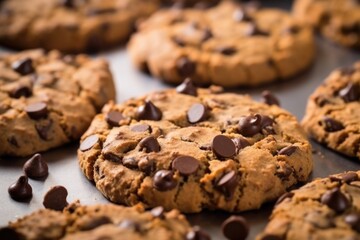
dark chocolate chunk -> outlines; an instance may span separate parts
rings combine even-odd
[[[208,110],[206,106],[200,103],[194,103],[187,112],[187,116],[188,122],[193,124],[196,123],[203,121],[207,119],[209,115]]]
[[[67,200],[66,199],[68,195],[68,192],[66,188],[62,186],[54,186],[46,193],[44,197],[43,204],[45,208],[54,210],[58,211],[62,211],[68,204]]]
[[[84,139],[80,145],[79,149],[83,152],[90,150],[95,144],[99,142],[99,137],[95,134],[93,135],[91,135]]]
[[[220,158],[230,158],[236,155],[237,150],[234,142],[229,138],[223,135],[219,135],[215,136],[212,142],[212,150],[217,157]]]
[[[244,136],[247,137],[251,137],[259,133],[261,133],[260,132],[262,128],[262,118],[260,114],[254,114],[256,115],[252,115],[245,117],[240,118],[238,128],[238,132]]]
[[[139,125],[135,125],[131,127],[131,131],[136,132],[144,132],[149,131],[151,134],[152,130],[151,126],[150,126],[146,124],[137,124]]]
[[[137,111],[137,120],[150,120],[157,121],[161,120],[162,116],[162,114],[161,110],[154,105],[151,101],[147,100],[144,105],[140,106]]]
[[[280,103],[276,96],[271,93],[270,91],[266,90],[262,92],[262,95],[264,103],[265,103],[269,105],[275,105],[280,106]]]
[[[8,188],[8,192],[10,195],[10,197],[16,201],[23,202],[28,202],[32,197],[32,188],[28,182],[28,178],[25,176],[21,176],[19,179]]]
[[[50,119],[46,119],[42,121],[37,121],[35,124],[35,128],[37,132],[41,139],[45,140],[45,141],[50,139],[49,133],[52,127],[53,123],[54,122]]]
[[[288,198],[292,198],[294,195],[294,193],[292,192],[287,192],[285,193],[278,198],[275,204],[276,205],[280,204],[282,202],[286,199]]]
[[[215,49],[215,51],[220,53],[224,55],[231,56],[235,54],[236,52],[237,54],[237,49],[235,47],[231,47],[227,46],[229,47],[219,47]]]
[[[31,96],[32,94],[32,89],[30,87],[26,86],[19,86],[17,87],[10,92],[10,97],[18,99],[18,98],[22,97],[26,97],[26,98]]]
[[[222,230],[223,234],[227,239],[232,240],[245,240],[247,237],[249,233],[249,225],[246,220],[246,219],[240,216],[231,216],[222,223]]]
[[[162,149],[161,148],[157,139],[152,136],[150,136],[143,139],[139,142],[140,150],[146,149],[144,150],[148,153],[153,152],[158,152]]]
[[[106,114],[105,119],[110,126],[113,127],[117,127],[121,125],[119,123],[120,121],[125,119],[123,115],[121,115],[123,114],[117,111],[111,111]]]
[[[187,57],[184,56],[184,57],[179,58],[176,63],[179,75],[182,77],[189,77],[193,75],[196,71],[196,64]]]
[[[290,156],[299,148],[296,146],[289,146],[282,148],[279,152],[278,150],[278,155],[285,155]]]
[[[345,222],[351,226],[354,230],[360,233],[360,214],[358,213],[349,213],[351,214],[347,214],[344,218]]]
[[[211,240],[210,236],[205,232],[198,226],[194,226],[187,234],[186,236],[186,240]]]
[[[339,188],[334,188],[334,189],[326,191],[322,196],[321,199],[321,203],[326,204],[326,205],[337,213],[341,213],[351,206],[351,204],[350,202],[345,195],[341,192]]]
[[[164,219],[165,217],[164,212],[165,214],[165,211],[163,207],[161,206],[160,206],[153,208],[150,212],[155,218],[159,218]]]
[[[188,176],[194,173],[198,170],[199,166],[199,161],[196,159],[190,156],[180,156],[176,158],[175,158],[173,162],[172,163],[172,168],[179,171],[182,175]]]
[[[112,221],[109,217],[105,216],[93,216],[92,218],[87,221],[82,225],[80,226],[80,230],[83,231],[87,231],[92,230],[100,226],[107,224],[111,224],[112,222]]]
[[[225,195],[226,200],[231,200],[236,189],[237,183],[237,177],[236,172],[232,170],[232,171],[229,172],[224,174],[219,180],[216,185],[216,188],[220,191]]]
[[[19,233],[15,230],[9,227],[4,227],[0,228],[0,239],[3,240],[24,240],[26,239],[23,235]]]
[[[331,181],[338,181],[342,182],[341,181],[346,183],[350,183],[354,181],[357,181],[359,179],[357,174],[355,173],[357,172],[346,172],[348,173],[344,173],[337,175],[333,175],[329,177]]]
[[[32,59],[28,58],[23,58],[25,59],[18,60],[12,64],[12,69],[22,75],[27,75],[32,73],[36,71],[35,70],[33,66],[33,62]]]
[[[334,132],[339,131],[343,129],[344,129],[344,127],[341,122],[338,121],[330,117],[325,116],[324,118],[323,116],[322,122],[324,125],[324,127],[325,131],[330,132]]]
[[[183,82],[183,83],[179,85],[176,89],[177,92],[183,94],[185,94],[193,96],[197,96],[197,89],[190,78],[186,78]]]
[[[40,103],[34,103],[26,106],[25,109],[26,113],[30,116],[29,117],[35,120],[41,119],[42,118],[46,118],[48,114],[47,104],[42,102],[38,102]]]
[[[339,95],[345,102],[349,102],[358,101],[360,100],[360,86],[353,84],[355,83],[350,82],[347,86],[339,91]]]
[[[153,186],[159,191],[168,191],[173,189],[177,186],[177,182],[174,178],[173,176],[173,172],[168,170],[160,170],[156,172],[153,179]]]
[[[41,154],[36,154],[28,160],[26,162],[23,167],[23,169],[27,177],[34,179],[40,179],[44,178],[48,176],[48,167],[47,163],[43,160]]]

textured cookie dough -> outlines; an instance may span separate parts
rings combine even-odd
[[[92,60],[84,55],[71,56],[63,55],[56,51],[46,53],[41,50],[31,50],[14,54],[0,55],[0,155],[25,156],[50,149],[80,138],[90,124],[92,119],[105,103],[115,98],[115,92],[112,77],[106,61],[100,59]]]
[[[159,6],[159,0],[89,0],[85,1],[81,0],[33,0],[29,1],[19,0],[5,0],[0,2],[0,43],[6,46],[18,49],[43,48],[48,50],[57,49],[66,52],[73,52],[96,51],[118,45],[127,40],[129,36],[134,30],[136,21],[148,16],[156,10]]]
[[[303,126],[307,132],[312,138],[332,149],[348,156],[360,158],[360,62],[356,62],[353,66],[336,70],[332,72],[322,85],[321,84],[310,97],[308,103],[305,115],[302,121]]]
[[[170,83],[181,83],[185,77],[191,77],[197,84],[204,85],[215,84],[227,87],[248,86],[256,86],[277,80],[288,78],[302,71],[312,62],[314,55],[314,42],[312,30],[300,22],[295,20],[286,12],[276,9],[258,9],[253,5],[241,5],[234,2],[224,1],[215,7],[205,10],[187,9],[183,10],[179,9],[162,10],[156,13],[146,21],[139,25],[139,32],[132,36],[128,46],[129,53],[134,64],[141,70],[148,71],[156,77]]]
[[[166,213],[162,208],[156,208],[151,211],[146,211],[140,206],[129,208],[109,204],[105,205],[95,205],[85,206],[75,203],[67,207],[63,212],[45,209],[40,210],[21,218],[16,221],[9,224],[7,228],[0,229],[0,236],[6,232],[16,234],[22,237],[12,239],[17,239],[36,240],[41,239],[56,240],[60,239],[65,240],[76,240],[80,239],[95,240],[103,239],[112,240],[118,240],[122,239],[131,240],[148,240],[152,239],[165,240],[173,239],[176,240],[185,240],[187,235],[194,231],[190,226],[185,217],[175,210]]]
[[[263,232],[256,238],[259,240],[284,240],[288,239],[309,240],[336,239],[341,240],[360,239],[360,183],[359,176],[360,172],[349,172],[330,176],[326,178],[315,180],[299,189],[287,193],[280,198],[270,218],[270,221]]]
[[[307,22],[313,26],[326,37],[339,44],[349,47],[360,49],[360,2],[357,0],[296,0],[293,7],[293,11],[296,18]]]
[[[88,179],[95,182],[97,188],[111,201],[119,204],[132,205],[142,203],[147,207],[164,206],[166,210],[176,208],[183,212],[199,212],[203,209],[220,209],[230,212],[236,212],[259,208],[264,202],[275,199],[296,183],[306,181],[312,169],[311,147],[302,129],[294,117],[284,110],[274,105],[270,106],[254,101],[248,96],[226,93],[215,93],[219,90],[215,87],[208,89],[194,89],[188,81],[188,85],[164,91],[155,92],[137,99],[131,99],[119,105],[109,104],[104,107],[102,113],[96,116],[87,132],[83,135],[78,153],[80,167]]]

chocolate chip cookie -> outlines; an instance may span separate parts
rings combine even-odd
[[[159,0],[108,0],[104,1],[92,0],[34,0],[30,1],[16,0],[5,0],[0,2],[0,44],[17,49],[44,48],[48,50],[57,49],[66,52],[73,52],[96,51],[118,45],[125,41],[134,30],[135,22],[140,19],[146,17],[156,10],[159,6]]]
[[[322,34],[329,39],[344,46],[360,49],[360,2],[357,0],[298,0],[294,2],[293,12],[296,17],[312,25]]]
[[[297,190],[291,191],[280,197],[270,218],[270,222],[265,229],[257,238],[259,240],[265,240],[272,239],[276,240],[297,239],[301,240],[310,239],[316,240],[327,239],[360,239],[360,214],[359,210],[360,206],[360,182],[359,178],[360,172],[346,172],[321,179],[317,179]]]
[[[209,236],[198,227],[191,228],[185,217],[175,210],[166,213],[162,207],[155,208],[150,211],[146,211],[140,206],[129,208],[109,204],[105,205],[101,205],[81,206],[78,202],[70,205],[62,211],[58,211],[43,209],[21,218],[5,227],[0,229],[0,238],[16,240],[25,239],[29,240],[42,239],[56,240],[59,239],[67,240],[74,239],[86,239],[90,240],[101,239],[106,239],[147,240],[154,239],[165,240],[172,239],[176,240],[193,239],[211,239],[209,238],[198,238],[198,236]]]
[[[293,116],[278,106],[255,102],[249,96],[226,93],[216,93],[220,90],[216,86],[209,89],[196,89],[189,78],[175,90],[171,89],[152,93],[142,97],[129,100],[119,105],[109,104],[104,107],[102,113],[96,116],[87,132],[82,136],[78,155],[80,166],[87,178],[95,183],[97,188],[111,201],[119,204],[132,205],[141,203],[148,207],[162,206],[166,209],[176,208],[185,213],[199,212],[203,209],[220,209],[230,212],[236,212],[259,208],[264,202],[275,199],[296,183],[306,181],[312,169],[311,147],[301,127]]]
[[[360,62],[356,62],[353,66],[336,70],[332,72],[322,85],[318,87],[313,94],[309,98],[305,116],[304,117],[302,123],[305,129],[312,138],[332,149],[348,156],[360,158]]]
[[[72,56],[68,55],[63,55],[56,51],[46,53],[41,50],[31,50],[14,54],[0,55],[0,155],[25,156],[50,149],[80,138],[90,124],[92,119],[104,104],[115,98],[115,92],[111,74],[106,61],[99,59],[93,60],[83,55]]]
[[[191,77],[196,84],[203,85],[215,84],[227,87],[250,86],[255,86],[290,77],[305,69],[312,61],[314,54],[314,42],[312,30],[308,27],[295,20],[286,12],[276,9],[257,9],[254,4],[241,5],[235,2],[223,1],[219,5],[205,10],[187,9],[183,10],[173,9],[159,11],[139,26],[139,32],[134,35],[129,42],[128,49],[133,62],[139,69],[149,72],[156,77],[170,83],[181,83],[185,77]]]

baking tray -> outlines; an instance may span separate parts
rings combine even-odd
[[[49,188],[55,185],[64,185],[69,191],[68,201],[72,202],[78,199],[84,204],[104,203],[108,202],[84,176],[78,166],[76,155],[77,143],[73,143],[57,149],[49,151],[43,154],[44,159],[48,162],[50,174],[45,181],[39,181],[29,180],[33,190],[33,197],[30,203],[19,203],[12,200],[7,193],[8,188],[22,173],[22,167],[26,159],[20,159],[6,158],[0,159],[0,226],[6,225],[10,221],[43,207],[42,203],[43,197]],[[317,37],[317,56],[312,67],[290,81],[279,82],[256,89],[242,89],[237,92],[249,94],[258,100],[262,91],[268,89],[278,96],[281,102],[281,106],[291,112],[300,120],[302,119],[308,97],[313,91],[334,68],[351,65],[355,61],[360,59],[360,53],[337,46],[324,39]],[[117,101],[121,102],[129,98],[143,95],[149,92],[170,87],[165,85],[149,76],[137,71],[133,66],[124,48],[120,48],[109,52],[96,55],[106,58],[109,62],[116,82],[117,92]],[[348,170],[359,170],[360,164],[354,159],[350,159],[325,148],[312,141],[314,152],[313,156],[314,168],[311,178],[327,176],[331,174]],[[221,224],[230,214],[218,211],[212,212],[206,211],[201,213],[186,215],[192,224],[199,225],[207,231],[213,239],[220,240],[224,238],[221,232]],[[248,239],[254,239],[257,234],[264,229],[274,204],[268,203],[258,210],[249,211],[239,214],[247,219],[252,227]],[[262,5],[290,9],[292,1],[282,0],[264,1]],[[0,49],[2,53],[10,50]]]

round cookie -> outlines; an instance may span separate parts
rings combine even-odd
[[[313,26],[326,37],[337,43],[347,47],[350,47],[360,49],[360,2],[356,0],[296,0],[293,7],[293,12],[296,18],[300,19],[307,22]]]
[[[333,71],[323,84],[318,87],[309,99],[305,115],[302,121],[303,126],[309,135],[317,141],[336,151],[351,157],[356,157],[360,160],[360,62],[356,62],[352,67],[340,69]]]
[[[83,135],[78,153],[79,164],[83,172],[110,201],[120,204],[131,205],[141,203],[148,207],[162,206],[166,209],[178,209],[185,213],[199,212],[205,209],[220,209],[230,212],[236,212],[259,208],[264,202],[275,199],[296,183],[306,181],[312,169],[311,148],[305,134],[293,115],[274,105],[270,106],[254,101],[248,96],[226,93],[215,93],[219,90],[215,87],[208,89],[196,89],[189,80],[175,90],[171,89],[152,93],[136,99],[131,99],[119,105],[110,104],[105,106],[102,113],[96,116],[87,132]]]
[[[127,40],[130,35],[134,30],[135,22],[140,19],[146,17],[156,10],[159,6],[159,0],[91,0],[87,1],[77,0],[34,0],[30,1],[16,0],[5,0],[0,2],[0,44],[13,48],[19,49],[42,48],[49,50],[56,49],[66,52],[73,52],[96,51],[118,45]]]
[[[241,5],[237,3],[223,0],[219,5],[206,10],[192,9],[172,9],[159,11],[139,26],[139,32],[133,35],[128,46],[130,56],[134,64],[141,70],[148,71],[156,77],[170,83],[181,83],[185,77],[191,77],[196,84],[203,85],[215,84],[227,87],[250,86],[256,86],[277,80],[288,78],[302,71],[312,62],[314,54],[314,42],[312,30],[300,22],[295,20],[286,12],[276,9],[257,9],[254,4]]]
[[[123,207],[110,204],[81,206],[78,202],[70,205],[62,211],[58,211],[43,209],[21,218],[9,224],[7,227],[0,229],[0,238],[5,237],[5,239],[24,239],[33,240],[38,239],[59,240],[57,239],[68,240],[85,239],[89,240],[102,239],[116,240],[116,239],[139,240],[147,240],[154,239],[165,240],[172,239],[176,240],[193,239],[199,238],[186,238],[187,235],[193,235],[206,234],[197,227],[191,228],[185,217],[175,210],[166,213],[161,207],[156,208],[151,211],[146,211],[141,207],[138,206],[130,208]],[[6,233],[8,237],[12,234],[13,238],[6,238]],[[13,237],[18,235],[18,238]]]
[[[271,239],[276,240],[296,239],[301,240],[310,239],[314,240],[329,239],[360,239],[360,184],[359,177],[360,171],[357,172],[348,172],[330,176],[326,178],[319,179],[307,184],[299,189],[287,193],[280,197],[273,211],[269,222],[264,231],[255,239],[260,240],[267,240]]]
[[[71,56],[63,55],[56,51],[46,53],[41,50],[31,50],[14,54],[0,55],[0,155],[25,156],[50,149],[80,138],[90,124],[92,119],[105,103],[115,98],[114,86],[108,65],[104,59],[92,60],[84,55]]]

